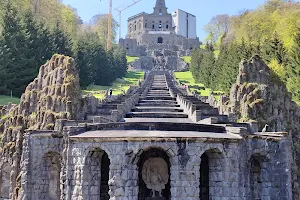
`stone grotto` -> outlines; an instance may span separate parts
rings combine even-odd
[[[233,113],[221,114],[219,106],[208,103],[207,98],[196,95],[189,95],[177,84],[172,71],[156,70],[147,72],[139,86],[133,86],[124,94],[100,101],[92,96],[81,97],[79,92],[78,73],[73,59],[65,56],[55,55],[50,61],[41,67],[38,77],[27,87],[19,105],[2,106],[0,110],[1,121],[0,132],[3,132],[1,149],[0,174],[0,199],[45,200],[212,200],[286,200],[298,199],[294,196],[292,140],[288,132],[273,131],[259,132],[261,126],[254,121],[237,123]]]

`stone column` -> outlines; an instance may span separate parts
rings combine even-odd
[[[85,173],[84,169],[85,163],[84,164],[87,155],[83,146],[77,143],[70,145],[70,153],[67,166],[68,174],[68,181],[69,185],[66,189],[70,191],[66,191],[67,197],[66,199],[74,199],[83,200],[85,195],[88,190],[84,190],[84,188],[88,186],[88,182],[84,180]]]
[[[199,188],[200,168],[200,157],[196,155],[190,156],[190,159],[184,164],[180,162],[179,161],[179,160],[182,155],[178,155],[177,157],[174,157],[174,161],[171,165],[171,178],[170,176],[171,184],[171,199],[174,200],[199,200]]]
[[[30,195],[31,189],[29,185],[30,175],[30,135],[31,134],[27,133],[24,135],[23,146],[25,148],[23,148],[21,164],[21,175],[22,173],[21,180],[21,186],[22,190],[20,192],[20,199],[24,200],[28,200],[30,199]]]
[[[129,171],[131,171],[129,166],[128,166],[126,162],[125,147],[124,147],[121,142],[120,144],[111,144],[107,146],[107,153],[109,157],[110,161],[110,165],[109,180],[108,184],[109,186],[109,190],[110,200],[124,200],[135,199],[130,197],[131,196],[130,191],[130,181],[131,177],[129,177]]]

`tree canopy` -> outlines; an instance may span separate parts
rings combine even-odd
[[[263,59],[285,84],[288,89],[293,95],[295,101],[300,102],[300,62],[299,58],[300,46],[300,3],[289,0],[268,0],[265,4],[256,9],[251,11],[247,10],[236,16],[230,16],[226,22],[227,27],[222,19],[223,15],[219,15],[213,18],[205,28],[210,39],[215,49],[218,50],[218,56],[212,57],[210,53],[211,46],[205,50],[201,49],[195,50],[192,57],[191,70],[196,80],[206,84],[210,87],[229,92],[231,86],[234,82],[238,71],[238,66],[242,59],[247,59],[256,54],[260,55]],[[208,76],[214,75],[214,82],[207,82]]]
[[[92,83],[96,84],[109,85],[117,78],[124,76],[127,69],[126,56],[124,52],[116,47],[109,51],[105,51],[106,41],[107,34],[101,35],[100,33],[107,33],[107,20],[104,15],[95,16],[89,24],[84,24],[77,14],[76,10],[63,4],[58,0],[3,0],[0,6],[0,82],[0,94],[8,95],[12,92],[14,96],[19,96],[24,92],[25,88],[37,75],[40,66],[50,59],[52,55],[56,53],[74,57],[77,62],[77,66],[80,74],[80,81],[82,88]],[[112,34],[115,39],[116,32],[115,29]],[[115,23],[114,30],[118,24]]]

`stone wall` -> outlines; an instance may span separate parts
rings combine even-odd
[[[23,151],[23,142],[25,130],[28,129],[34,130],[39,129],[44,129],[53,130],[57,119],[77,119],[79,114],[80,102],[81,97],[79,84],[78,73],[76,69],[74,60],[72,58],[59,55],[54,55],[45,65],[41,66],[37,78],[31,83],[27,87],[22,97],[19,105],[9,106],[4,106],[2,109],[1,114],[0,127],[0,132],[2,136],[0,170],[2,170],[2,166],[7,164],[11,165],[10,181],[11,191],[10,199],[16,199],[20,188],[20,162]]]
[[[262,165],[262,178],[260,187],[263,194],[263,199],[282,200],[291,200],[291,186],[290,157],[288,157],[290,149],[290,145],[289,140],[272,139],[261,136],[251,136],[244,141],[242,140],[236,141],[196,139],[191,140],[170,138],[168,142],[158,139],[150,139],[127,141],[95,138],[91,139],[73,138],[65,150],[66,154],[63,155],[62,166],[67,164],[67,167],[62,167],[61,180],[61,189],[62,199],[92,199],[88,195],[98,190],[90,185],[91,181],[87,181],[88,173],[87,159],[89,159],[90,153],[96,149],[100,152],[107,154],[110,162],[109,167],[109,178],[108,182],[110,199],[121,200],[128,199],[138,199],[139,184],[139,169],[138,164],[141,157],[142,153],[150,149],[158,149],[162,150],[169,156],[170,168],[170,176],[171,186],[170,191],[172,200],[184,200],[188,199],[193,200],[199,199],[200,190],[199,185],[201,157],[204,153],[208,155],[209,161],[209,183],[210,197],[214,200],[223,198],[227,198],[239,200],[246,200],[251,199],[253,193],[251,190],[251,159],[256,157]],[[29,163],[27,180],[29,180],[24,186],[24,194],[23,199],[35,199],[44,195],[44,187],[40,186],[40,180],[44,180],[46,175],[37,172],[44,169],[43,158],[49,152],[61,152],[61,142],[57,139],[52,139],[36,135],[28,137],[30,145]],[[102,163],[98,163],[98,169],[101,169]],[[55,149],[52,148],[56,145]],[[96,176],[100,179],[99,175]]]
[[[61,187],[60,188],[61,179],[62,159],[63,141],[61,137],[56,137],[55,132],[47,131],[40,132],[33,131],[25,135],[26,149],[24,149],[23,161],[21,166],[22,170],[22,178],[21,185],[22,191],[26,191],[26,193],[22,192],[20,199],[59,199],[60,195]]]
[[[126,51],[127,55],[132,56],[146,56],[145,48],[149,51],[151,51],[159,49],[166,49],[172,51],[176,51],[176,55],[181,56],[191,56],[193,47],[194,48],[199,48],[200,44],[199,39],[190,39],[174,34],[168,34],[170,35],[162,34],[149,34],[145,33],[139,37],[141,37],[139,44],[136,39],[128,38],[122,39],[122,37],[119,41],[119,45]],[[158,44],[158,38],[161,37],[163,41],[163,43],[162,44]]]

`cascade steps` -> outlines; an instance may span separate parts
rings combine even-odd
[[[170,81],[167,81],[166,75],[155,75],[150,85],[146,95],[140,98],[135,108],[129,114],[128,112],[125,118],[124,117],[125,122],[182,122],[187,123],[191,121],[188,119],[188,115],[184,113],[183,109],[181,109],[175,97],[172,97],[169,88]]]

